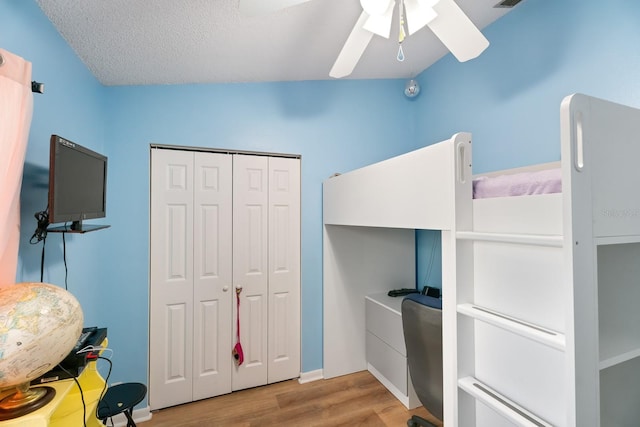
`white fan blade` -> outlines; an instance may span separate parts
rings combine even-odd
[[[387,10],[383,14],[375,15],[370,15],[367,19],[363,26],[363,28],[375,34],[379,35],[388,39],[390,35],[393,13],[396,2],[393,0],[389,2]]]
[[[388,9],[391,2],[387,0],[387,4],[385,6],[385,2],[381,0],[360,0],[361,6],[366,13],[371,16],[378,15],[382,15],[386,13]]]
[[[426,8],[432,8],[441,0],[417,0],[418,3],[421,7]]]
[[[350,75],[357,64],[364,51],[373,37],[373,33],[362,28],[369,16],[364,10],[360,16],[344,45],[329,74],[331,77],[338,78],[344,77]]]
[[[489,42],[467,16],[458,6],[453,0],[441,0],[433,7],[438,16],[427,24],[434,33],[460,62],[464,62],[478,56],[489,46]]]
[[[239,11],[246,16],[256,16],[270,13],[310,1],[308,0],[240,0],[239,5]]]
[[[404,0],[404,5],[406,14],[407,24],[409,35],[411,35],[425,26],[438,16],[433,8],[434,7],[428,5],[423,2],[416,0]]]

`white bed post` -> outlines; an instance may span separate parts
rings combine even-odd
[[[473,247],[471,242],[457,240],[455,232],[472,230],[472,162],[471,133],[460,133],[453,136],[451,140],[456,174],[446,185],[452,186],[455,197],[455,219],[450,230],[442,230],[442,264],[443,322],[443,369],[444,421],[447,426],[475,426],[475,399],[465,393],[458,392],[458,378],[474,374],[474,344],[473,321],[458,318],[457,305],[461,302],[472,301],[473,281]]]
[[[572,285],[567,317],[572,323],[567,325],[567,359],[570,402],[567,425],[585,426],[636,425],[640,415],[639,396],[640,337],[637,327],[640,322],[637,305],[640,294],[639,278],[640,274],[640,198],[636,195],[640,177],[637,166],[640,155],[640,110],[579,94],[563,99],[561,115],[565,243],[566,258],[572,262],[566,278]]]
[[[365,334],[365,298],[367,294],[415,285],[415,229],[441,230],[443,257],[443,375],[444,419],[447,426],[470,426],[475,424],[475,400],[458,389],[459,374],[474,375],[474,321],[464,318],[461,323],[464,327],[459,330],[457,304],[471,302],[473,295],[473,243],[457,238],[457,231],[471,231],[472,210],[471,133],[457,133],[447,140],[328,179],[323,184],[323,371],[325,379],[367,368]],[[460,412],[460,402],[466,410]]]
[[[577,155],[575,149],[578,141],[583,151],[582,128],[585,117],[582,112],[574,114],[572,107],[573,96],[564,98],[561,107],[561,142],[563,197],[563,231],[564,239],[563,248],[566,267],[564,280],[567,284],[567,294],[563,295],[566,306],[566,346],[567,426],[579,426],[578,419],[588,423],[583,425],[599,425],[600,416],[599,409],[597,367],[597,307],[594,277],[596,269],[587,267],[597,265],[593,244],[591,206],[590,171],[581,163],[579,167],[572,159]],[[582,377],[582,384],[578,387],[578,377]],[[579,335],[584,335],[585,339],[577,339]],[[576,280],[581,286],[576,287]]]

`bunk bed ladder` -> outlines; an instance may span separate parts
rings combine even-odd
[[[535,251],[553,267],[561,268],[563,240],[561,235],[528,234],[504,232],[476,232],[463,229],[455,232],[456,270],[456,313],[458,406],[455,425],[511,425],[541,427],[562,424],[563,415],[558,407],[548,409],[548,390],[538,387],[536,373],[528,377],[526,370],[544,371],[540,365],[551,359],[551,369],[562,377],[566,339],[559,321],[550,320],[551,326],[535,319],[535,310],[526,310],[527,298],[519,295],[521,290],[524,296],[531,291],[530,276],[534,267],[517,264],[526,261],[528,251]],[[563,309],[551,307],[552,317],[561,318]],[[522,384],[513,384],[514,372],[523,377]],[[515,274],[521,268],[523,277],[521,282]],[[469,222],[461,227],[471,228]],[[517,367],[520,361],[527,366]],[[495,278],[497,284],[489,283]],[[561,378],[557,385],[562,387]],[[539,272],[543,278],[546,272]]]

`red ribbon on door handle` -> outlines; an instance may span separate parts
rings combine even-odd
[[[232,354],[236,362],[237,366],[239,366],[244,362],[244,357],[242,347],[240,341],[240,294],[243,287],[236,287],[237,311],[237,338],[236,343],[232,351]]]

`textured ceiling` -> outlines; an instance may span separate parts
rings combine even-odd
[[[93,74],[103,85],[129,85],[329,80],[329,71],[362,10],[358,0],[315,0],[266,15],[250,17],[240,16],[237,0],[37,0],[39,6]],[[449,52],[427,27],[406,38],[402,46],[406,57],[404,63],[395,60],[398,46],[393,36],[398,30],[395,22],[390,40],[375,36],[349,79],[410,78],[424,70]],[[480,29],[506,14],[510,9],[493,7],[499,0],[455,0]]]

